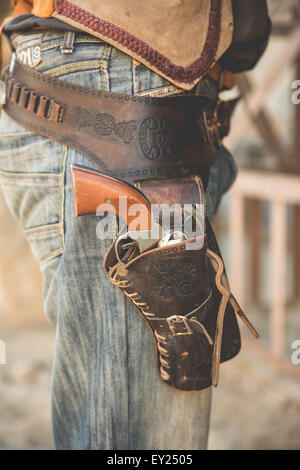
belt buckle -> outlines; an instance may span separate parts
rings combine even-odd
[[[211,146],[216,145],[219,147],[221,144],[221,139],[219,129],[221,125],[218,119],[218,109],[221,102],[219,101],[218,101],[213,111],[204,111],[203,114],[203,121],[206,133],[206,136],[208,141]]]
[[[183,316],[177,315],[173,315],[169,317],[168,316],[167,320],[171,333],[172,331],[173,336],[180,335],[190,335],[194,333],[187,322],[187,319]],[[172,319],[173,320],[179,321],[184,323],[184,328],[185,326],[186,331],[180,332],[176,332],[176,328],[175,327],[172,323]]]

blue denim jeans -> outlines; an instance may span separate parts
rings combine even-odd
[[[184,392],[169,386],[160,379],[152,335],[141,315],[122,293],[111,284],[103,268],[103,258],[110,245],[110,240],[99,240],[96,236],[97,217],[93,215],[75,218],[70,173],[70,164],[79,164],[93,168],[93,164],[78,152],[26,130],[11,120],[5,113],[1,111],[0,130],[0,166],[1,184],[8,206],[18,219],[35,256],[39,262],[43,276],[44,306],[47,317],[56,330],[56,340],[52,378],[52,421],[56,449],[205,449],[207,444],[211,398],[211,389]],[[75,84],[126,94],[147,94],[154,90],[166,95],[174,92],[167,81],[142,65],[135,64],[131,58],[104,42],[88,35],[76,33],[69,54],[63,54],[64,32],[47,32],[42,39],[42,59],[37,69]],[[231,184],[236,173],[231,155],[222,148],[212,169],[206,195],[209,217],[213,217],[222,194]],[[217,90],[213,82],[206,79],[200,82],[197,91],[215,96]]]

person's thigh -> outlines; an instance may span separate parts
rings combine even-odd
[[[56,343],[53,368],[52,389],[52,416],[55,444],[58,449],[205,449],[207,444],[211,396],[211,388],[195,392],[177,390],[162,381],[159,374],[153,336],[139,312],[110,282],[103,269],[103,259],[110,244],[110,240],[99,240],[96,235],[98,218],[93,215],[75,218],[70,171],[72,162],[94,168],[92,163],[79,153],[24,130],[2,113],[0,127],[0,160],[1,180],[8,203],[20,221],[35,254],[40,263],[44,281],[45,311],[50,321],[56,328]],[[80,85],[127,94],[146,94],[158,89],[167,94],[170,83],[142,65],[137,65],[126,55],[101,41],[82,34],[75,36],[73,54],[61,54],[60,47],[63,43],[63,34],[45,34],[43,42],[42,61],[38,66],[39,70]],[[214,93],[207,83],[207,93]]]
[[[56,288],[54,294],[60,297],[57,324],[56,356],[53,379],[53,420],[57,448],[128,449],[202,449],[206,447],[209,422],[211,391],[207,389],[200,392],[184,392],[169,386],[160,379],[153,336],[141,315],[119,290],[112,285],[103,269],[103,259],[110,244],[109,240],[97,240],[96,233],[98,219],[95,215],[75,218],[70,172],[70,164],[87,164],[83,156],[69,149],[66,167],[66,190],[65,213],[66,233],[64,253],[55,277]]]

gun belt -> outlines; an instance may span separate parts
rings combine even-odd
[[[228,134],[231,109],[231,103],[214,100],[206,96],[192,95],[177,95],[169,97],[157,98],[124,95],[78,86],[37,71],[15,60],[13,67],[4,70],[2,78],[6,85],[6,102],[2,107],[8,115],[25,128],[77,150],[88,158],[102,172],[132,183],[143,180],[175,178],[200,175],[206,183],[209,167],[215,160],[216,149],[224,136]]]

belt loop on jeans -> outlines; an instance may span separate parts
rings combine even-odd
[[[72,54],[74,50],[75,32],[71,31],[66,31],[64,34],[64,42],[62,47],[61,48],[61,53],[64,54]]]

